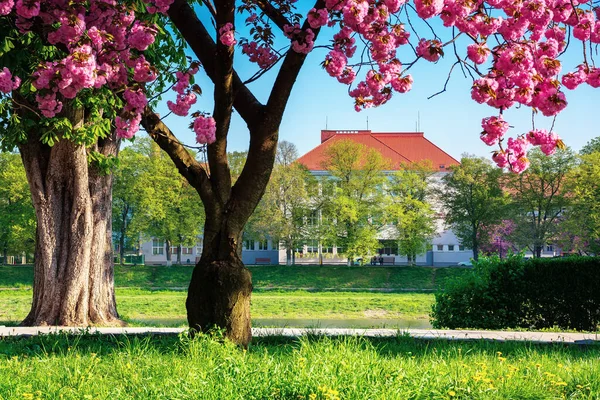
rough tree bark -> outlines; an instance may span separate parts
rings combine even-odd
[[[48,325],[76,326],[121,324],[117,311],[114,293],[111,208],[112,204],[112,175],[106,175],[89,164],[85,146],[76,144],[69,140],[60,140],[52,148],[40,142],[40,134],[30,133],[26,142],[19,145],[20,151],[31,190],[37,221],[33,294],[32,308],[22,324],[27,326]],[[98,142],[94,150],[106,155],[117,155],[120,142],[113,136]],[[72,111],[70,117],[74,128],[84,120],[83,110]]]

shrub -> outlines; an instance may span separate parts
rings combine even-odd
[[[471,272],[448,282],[445,291],[436,294],[436,302],[431,309],[432,325],[436,328],[468,328],[491,329],[518,328],[537,329],[557,327],[564,329],[569,329],[593,331],[597,329],[600,319],[600,258],[588,257],[576,257],[526,260],[518,256],[514,256],[502,261],[497,258],[482,259]]]

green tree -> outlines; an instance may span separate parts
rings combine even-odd
[[[589,155],[596,152],[600,152],[600,137],[597,137],[592,139],[585,144],[580,151],[581,156],[582,155]]]
[[[442,195],[442,203],[446,211],[446,223],[452,226],[455,233],[463,245],[472,249],[474,259],[478,261],[481,236],[484,231],[484,227],[498,222],[501,218],[506,202],[500,183],[500,179],[502,175],[502,170],[495,167],[486,159],[472,156],[463,156],[460,165],[451,168],[451,173],[444,176],[443,181],[445,185]]]
[[[570,194],[571,204],[568,208],[560,225],[559,244],[564,251],[571,251],[584,252],[590,254],[600,254],[600,152],[591,152],[580,157],[580,161],[567,179],[570,183]]]
[[[197,194],[187,181],[179,173],[166,154],[160,149],[156,143],[145,139],[138,148],[146,160],[143,164],[143,170],[138,181],[139,210],[133,223],[134,231],[142,233],[145,238],[153,237],[165,240],[167,265],[171,265],[173,261],[172,247],[176,248],[176,262],[181,264],[181,254],[182,246],[192,246],[196,244],[204,223],[204,214],[202,206],[197,200]],[[196,157],[192,152],[191,156]]]
[[[142,215],[142,199],[146,188],[142,179],[148,160],[149,151],[143,149],[150,146],[150,141],[137,139],[133,145],[125,148],[120,152],[118,168],[114,171],[112,227],[116,240],[119,244],[120,261],[123,265],[125,249],[139,246],[140,228],[141,223],[137,221]]]
[[[324,235],[330,243],[343,249],[351,264],[356,257],[364,258],[375,253],[379,246],[377,235],[380,230],[386,223],[386,207],[387,197],[383,189],[387,179],[383,171],[389,170],[389,162],[380,153],[361,144],[346,140],[341,140],[329,146],[325,152],[325,159],[323,166],[329,173],[332,178],[322,181],[322,192],[323,199],[319,202],[321,206],[322,220],[320,229],[324,229]]]
[[[305,221],[310,209],[309,205],[310,201],[308,188],[317,184],[315,180],[310,173],[303,165],[293,162],[299,156],[296,147],[291,142],[283,141],[278,144],[278,152],[271,178],[264,195],[255,212],[248,222],[246,231],[249,237],[257,237],[261,239],[270,238],[275,243],[281,241],[286,249],[286,262],[289,266],[295,263],[294,250],[306,239]]]
[[[398,245],[398,254],[407,256],[409,263],[414,264],[416,260],[416,256],[425,252],[426,248],[435,232],[435,213],[427,197],[429,185],[428,179],[434,172],[431,162],[404,165],[402,169],[391,176],[389,188],[390,205],[388,211],[395,228]]]
[[[576,158],[573,152],[569,149],[560,150],[550,157],[546,156],[538,148],[529,152],[530,168],[520,175],[508,175],[507,186],[512,195],[512,210],[516,227],[514,233],[515,242],[521,246],[529,248],[533,253],[535,257],[540,257],[544,245],[556,236],[560,229],[560,221],[565,216],[565,212],[571,201],[568,176],[576,165]]]
[[[35,212],[31,200],[31,196],[25,172],[19,154],[15,153],[0,153],[0,250],[3,256],[3,262],[7,263],[7,256],[25,253],[33,253],[35,242]]]

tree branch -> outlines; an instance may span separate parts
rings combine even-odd
[[[177,139],[166,125],[162,123],[159,117],[150,107],[146,107],[142,115],[141,124],[152,138],[159,146],[163,150],[167,153],[174,163],[181,175],[196,189],[203,201],[208,202],[214,202],[214,197],[212,192],[209,178],[206,171],[200,163],[192,157],[192,156]]]
[[[215,57],[216,51],[216,45],[213,39],[197,16],[192,7],[188,4],[186,0],[175,0],[168,12],[170,18],[182,35],[202,64],[208,76],[214,84],[216,81],[216,73],[217,65]],[[234,107],[248,125],[253,125],[257,124],[264,107],[251,92],[242,82],[237,73],[233,70],[233,90],[235,94],[234,103]]]
[[[291,25],[290,21],[277,9],[268,1],[261,0],[257,0],[256,3],[261,10],[263,11],[266,16],[270,19],[278,26],[281,31],[283,31],[285,25]]]

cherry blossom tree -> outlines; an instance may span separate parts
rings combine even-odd
[[[9,50],[14,43],[5,45],[1,58],[0,91],[10,96],[10,106],[3,111],[18,142],[26,165],[50,165],[54,171],[53,157],[73,171],[87,165],[84,158],[102,134],[102,145],[110,134],[130,138],[140,123],[170,156],[182,174],[199,193],[207,213],[202,258],[193,274],[187,302],[189,326],[202,331],[214,325],[225,327],[228,337],[243,345],[250,340],[250,275],[240,260],[241,231],[263,194],[273,167],[280,123],[293,87],[309,53],[317,53],[327,73],[347,87],[357,110],[384,104],[396,93],[408,93],[414,82],[409,71],[422,61],[434,63],[451,53],[456,59],[448,76],[457,68],[473,77],[472,98],[495,109],[482,123],[482,141],[497,147],[492,159],[499,165],[520,173],[528,167],[527,150],[535,145],[548,155],[563,145],[556,132],[538,129],[505,139],[510,128],[502,113],[511,107],[527,107],[552,118],[568,105],[563,88],[573,89],[582,84],[600,87],[600,72],[592,58],[593,46],[600,42],[599,10],[593,1],[569,0],[317,0],[312,6],[288,0],[208,0],[193,6],[185,0],[150,0],[145,11],[139,2],[130,6],[109,0],[82,2],[23,0],[0,0],[3,37],[18,37],[18,47],[33,50],[22,57]],[[151,65],[162,57],[141,57],[158,31],[158,17],[143,18],[146,12],[168,12],[175,33],[182,35],[215,88],[213,115],[198,110],[191,125],[201,145],[206,145],[207,164],[196,162],[146,101],[145,87],[156,75]],[[227,138],[234,108],[247,125],[250,135],[248,157],[240,177],[232,184],[227,157]],[[167,105],[174,115],[187,115],[196,98],[191,79],[199,65],[191,65],[177,74],[176,101]],[[53,265],[51,260],[69,258],[65,248],[84,239],[71,240],[58,247],[48,236],[40,250],[41,265]],[[70,221],[59,213],[37,211],[42,230],[63,233],[55,221],[66,220],[74,228],[83,214],[76,209]],[[263,105],[247,86],[264,76],[267,71],[276,71],[271,92]],[[560,58],[569,46],[581,49],[582,61],[577,70],[563,73]],[[35,198],[42,188],[53,186],[55,175],[49,174],[50,186],[29,166],[28,174]],[[256,64],[256,73],[243,79],[233,62],[243,56]],[[69,194],[74,199],[82,190],[81,180],[71,179]],[[316,46],[321,30],[332,30],[333,39]],[[96,130],[105,127],[91,139],[79,132]],[[437,35],[438,18],[446,31],[445,38]],[[105,229],[91,226],[82,238]],[[76,307],[78,297],[69,292],[71,308]],[[42,155],[41,145],[51,148],[51,157]],[[45,128],[39,131],[31,122],[38,118]],[[72,139],[56,142],[55,132]],[[35,206],[41,211],[46,202],[40,197]],[[75,275],[88,277],[87,270],[78,269]],[[80,154],[78,161],[67,161],[74,153]],[[91,90],[104,96],[85,97]],[[242,54],[234,52],[237,44]]]
[[[166,81],[157,78],[157,67],[184,60],[183,51],[178,54],[171,35],[159,34],[158,27],[167,17],[146,12],[136,12],[133,3],[100,0],[87,2],[74,1],[2,0],[0,5],[0,143],[3,150],[18,148],[25,168],[37,219],[34,280],[32,309],[22,324],[29,325],[65,325],[120,324],[114,297],[111,225],[111,170],[122,138],[131,138],[138,129],[142,111],[148,102],[146,95],[161,87]],[[149,8],[162,8],[162,4],[149,4]]]

